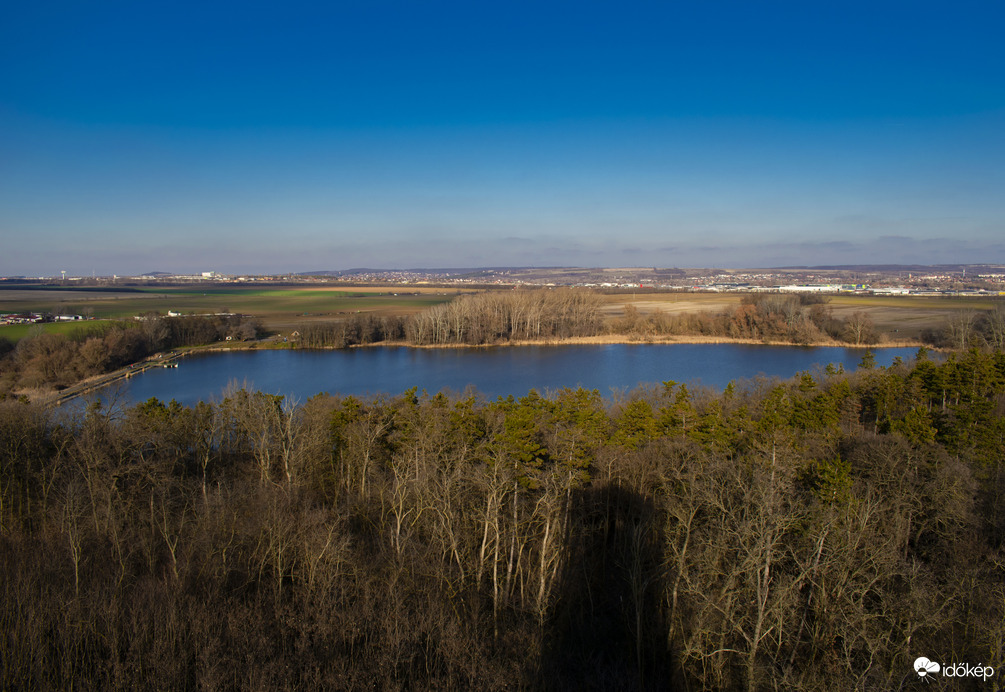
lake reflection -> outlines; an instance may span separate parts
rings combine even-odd
[[[121,394],[129,401],[140,402],[152,397],[192,405],[200,400],[219,399],[229,383],[236,381],[262,391],[291,395],[300,401],[322,392],[367,396],[381,394],[395,395],[413,387],[433,393],[446,389],[461,392],[470,385],[489,398],[509,395],[522,396],[534,387],[540,392],[578,386],[598,390],[604,395],[644,383],[657,383],[668,380],[706,385],[722,390],[731,380],[767,375],[785,378],[829,363],[840,364],[847,370],[856,369],[866,349],[826,347],[798,347],[722,344],[615,344],[432,349],[415,349],[404,347],[380,347],[333,351],[262,350],[202,354],[183,358],[178,369],[152,369],[127,381]],[[915,357],[915,348],[876,349],[876,364],[889,365],[897,356],[905,360]]]

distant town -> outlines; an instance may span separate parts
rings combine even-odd
[[[980,296],[1005,294],[1005,265],[861,265],[852,266],[751,269],[624,267],[618,268],[522,267],[435,269],[357,269],[276,274],[231,274],[214,271],[186,274],[155,272],[134,275],[90,276],[73,276],[63,272],[55,276],[18,276],[0,277],[0,288],[7,284],[82,287],[203,283],[368,284],[383,286],[435,285],[454,286],[576,286],[616,290],[690,291],[707,292],[778,292],[855,293],[879,295]]]

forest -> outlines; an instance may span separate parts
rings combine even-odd
[[[756,380],[732,384],[720,393],[669,381],[609,399],[582,389],[496,400],[412,391],[375,401],[323,395],[301,402],[235,388],[221,401],[189,407],[152,400],[125,410],[94,405],[71,416],[12,396],[0,400],[0,612],[0,678],[8,689],[297,689],[760,690],[904,689],[921,683],[911,665],[918,656],[992,667],[1001,676],[1005,649],[1005,465],[1005,352],[973,348],[937,360],[922,349],[915,360],[880,369],[867,360],[852,374],[831,367],[786,381]],[[959,689],[990,689],[984,682],[961,681]],[[525,312],[518,329],[538,329]]]

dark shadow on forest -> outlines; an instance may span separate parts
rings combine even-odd
[[[570,543],[565,546],[567,559],[558,583],[558,598],[544,636],[539,686],[551,690],[665,690],[673,688],[671,657],[667,647],[665,622],[660,600],[663,585],[657,516],[653,503],[638,494],[612,485],[576,491],[570,519],[576,530],[568,532]]]

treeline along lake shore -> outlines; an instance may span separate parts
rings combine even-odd
[[[313,320],[262,341],[265,330],[256,318],[239,315],[171,317],[148,315],[141,321],[105,322],[66,334],[33,333],[14,344],[0,339],[0,392],[46,396],[87,379],[102,376],[169,350],[216,344],[230,348],[292,347],[297,348],[342,348],[377,344],[434,347],[560,343],[735,343],[896,346],[921,345],[919,341],[898,339],[895,334],[880,333],[867,315],[859,311],[838,319],[818,296],[748,295],[738,306],[719,311],[641,314],[630,304],[616,317],[605,317],[601,296],[589,291],[568,289],[487,292],[462,296],[407,317],[359,312],[337,320]],[[934,325],[922,333],[923,343],[937,348],[1005,347],[1005,310],[999,305],[988,311],[963,311],[944,325]]]

